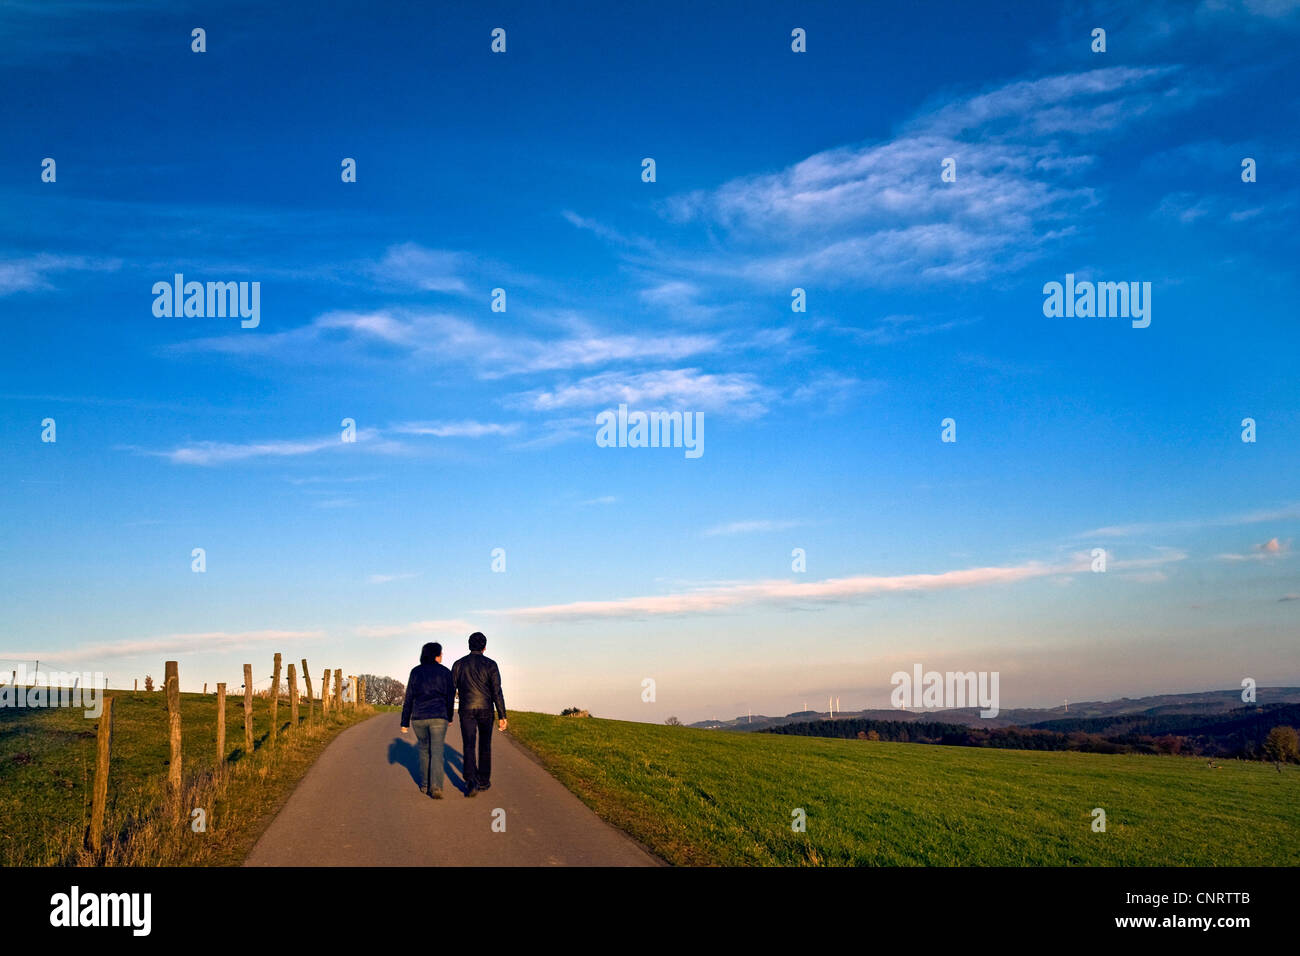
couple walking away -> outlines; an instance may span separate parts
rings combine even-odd
[[[494,706],[500,731],[506,731],[507,722],[499,670],[496,663],[484,655],[486,637],[478,631],[469,637],[469,654],[456,661],[450,671],[441,664],[442,648],[439,643],[426,643],[422,649],[419,665],[412,669],[407,683],[401,718],[401,733],[413,729],[417,740],[421,775],[421,790],[435,799],[441,799],[444,777],[443,754],[445,736],[453,715],[455,695],[460,697],[460,723],[463,747],[463,769],[466,797],[475,797],[478,791],[490,789],[491,741]]]

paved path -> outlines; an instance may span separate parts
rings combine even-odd
[[[550,866],[554,865],[619,866],[655,865],[657,861],[621,832],[605,824],[506,735],[493,731],[492,788],[469,800],[461,793],[461,739],[457,720],[449,727],[445,745],[447,779],[443,799],[437,802],[419,791],[414,733],[399,734],[400,714],[388,711],[346,730],[327,747],[250,853],[244,865],[257,866]],[[504,809],[506,832],[493,832],[494,809]]]

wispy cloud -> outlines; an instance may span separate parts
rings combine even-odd
[[[354,442],[343,442],[341,433],[317,438],[255,441],[243,443],[208,441],[193,442],[167,451],[132,449],[151,456],[165,458],[174,464],[210,466],[260,459],[300,457],[325,452],[333,453],[358,449],[366,453],[397,455],[414,452],[416,447],[391,436],[450,438],[477,438],[513,435],[520,427],[515,423],[488,423],[473,421],[453,422],[405,422],[383,428],[357,429]],[[353,482],[372,480],[374,476],[289,479],[297,484]],[[337,498],[316,503],[316,507],[338,507],[354,503],[351,499]]]
[[[699,587],[664,595],[642,596],[600,601],[584,601],[483,612],[504,614],[517,619],[536,622],[569,621],[699,614],[772,604],[813,608],[891,594],[944,591],[955,589],[1013,584],[1024,581],[1091,572],[1091,556],[1080,552],[1064,563],[1032,562],[1003,566],[989,566],[932,573],[851,576],[811,582],[780,579]],[[1163,548],[1157,556],[1110,562],[1110,569],[1151,569],[1187,558],[1185,552]]]
[[[703,333],[679,334],[634,334],[603,331],[572,318],[569,327],[550,337],[483,328],[467,319],[448,313],[384,309],[366,312],[340,311],[321,315],[308,324],[286,332],[261,335],[234,334],[196,339],[167,346],[168,353],[212,352],[234,356],[268,356],[296,362],[309,355],[312,361],[354,361],[358,358],[403,357],[426,365],[465,365],[473,368],[480,379],[493,379],[522,374],[588,368],[616,362],[646,363],[678,360],[718,350],[723,344],[717,336]]]
[[[761,385],[749,373],[710,374],[695,367],[635,373],[609,372],[583,378],[567,384],[519,393],[508,400],[515,406],[542,412],[578,408],[603,408],[623,403],[641,408],[664,408],[697,411],[726,411],[741,417],[753,417],[763,414],[775,396],[771,390]]]
[[[48,290],[54,287],[52,277],[61,273],[82,271],[111,272],[121,268],[121,260],[67,255],[39,254],[25,257],[0,261],[0,296],[21,292]]]
[[[1266,560],[1278,558],[1289,555],[1291,551],[1290,542],[1282,542],[1276,536],[1267,541],[1255,545],[1250,552],[1242,553],[1225,553],[1218,555],[1219,559],[1229,561]]]
[[[728,241],[720,254],[679,256],[674,262],[681,272],[771,282],[815,279],[825,283],[882,285],[939,280],[972,282],[1018,268],[1071,230],[1080,213],[1098,200],[1092,189],[1069,179],[1092,163],[1092,150],[1117,130],[1174,108],[1186,108],[1195,97],[1186,80],[1175,97],[1180,72],[1174,67],[1130,67],[1124,66],[1019,81],[932,107],[917,117],[892,140],[825,151],[778,172],[734,179],[718,188],[676,196],[664,203],[667,216],[680,223],[702,223],[722,232]],[[956,160],[956,182],[940,181],[941,161]]]
[[[728,610],[756,604],[796,603],[802,606],[831,604],[885,594],[937,590],[1010,583],[1060,573],[1062,568],[1035,562],[1016,566],[977,568],[933,574],[846,577],[813,582],[772,580],[695,589],[680,593],[518,608],[500,612],[512,617],[538,622],[696,614]]]
[[[830,326],[831,331],[846,335],[861,343],[871,345],[890,345],[912,338],[950,330],[975,323],[978,319],[970,318],[931,320],[909,314],[890,314],[882,317],[869,326],[864,327],[835,325]]]
[[[1300,505],[1289,505],[1282,508],[1231,515],[1158,522],[1141,522],[1100,527],[1083,532],[1075,537],[1083,538],[1126,537],[1138,535],[1200,530],[1206,528],[1235,526],[1300,519]]]
[[[595,220],[581,216],[569,210],[565,210],[562,215],[569,223],[578,228],[592,233],[602,239],[616,245],[633,247],[648,251],[654,249],[654,242],[641,237],[627,236],[620,232]]]
[[[460,422],[409,422],[391,426],[390,431],[397,434],[437,437],[441,438],[458,437],[476,438],[495,435],[511,435],[519,430],[519,423],[485,423],[474,421],[462,421]]]
[[[290,642],[319,639],[325,635],[321,630],[265,630],[234,632],[222,631],[172,634],[158,637],[86,644],[66,650],[53,651],[46,649],[33,656],[45,660],[90,660],[121,657],[154,656],[172,653],[202,654],[217,653],[276,642]]]
[[[384,574],[371,574],[367,579],[369,583],[376,584],[384,584],[396,581],[412,579],[419,576],[419,572],[404,572],[406,573]]]
[[[210,466],[257,459],[294,457],[314,454],[323,451],[345,451],[358,448],[372,452],[393,454],[406,451],[407,447],[398,442],[384,438],[379,431],[372,429],[361,429],[356,432],[356,442],[343,442],[339,434],[318,438],[291,440],[269,440],[238,443],[211,441],[196,442],[167,451],[151,451],[134,449],[146,455],[164,458],[175,464]]]
[[[428,249],[414,243],[405,243],[388,248],[382,259],[368,267],[369,275],[383,283],[408,287],[423,291],[466,293],[469,289],[460,274],[467,262],[466,254],[460,252]]]

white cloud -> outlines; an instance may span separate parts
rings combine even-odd
[[[748,374],[709,374],[693,368],[627,374],[614,372],[602,373],[549,389],[539,389],[517,394],[510,400],[515,405],[542,412],[576,408],[605,408],[624,403],[641,409],[662,408],[691,411],[726,411],[742,417],[754,417],[764,413],[774,395]],[[587,423],[594,430],[594,422]]]
[[[1016,82],[925,110],[892,140],[823,151],[775,173],[739,177],[719,187],[672,197],[663,209],[676,222],[697,222],[721,231],[722,251],[704,255],[683,253],[673,259],[677,271],[767,283],[807,282],[884,285],[940,279],[970,282],[1015,269],[1041,254],[1056,238],[1070,233],[1079,214],[1097,201],[1089,186],[1069,184],[1069,175],[1090,165],[1093,150],[1106,136],[1164,110],[1186,107],[1191,95],[1169,96],[1178,68],[1112,67]],[[940,181],[941,161],[951,156],[957,163],[956,182]]]
[[[0,296],[17,292],[38,291],[54,288],[50,278],[57,274],[75,271],[112,272],[121,268],[121,261],[113,259],[99,259],[77,256],[40,254],[22,258],[0,261]]]
[[[340,311],[323,314],[310,323],[287,332],[262,335],[233,334],[192,340],[167,347],[170,352],[215,352],[239,356],[270,355],[293,361],[309,356],[313,362],[332,358],[352,362],[360,355],[403,356],[425,364],[463,364],[474,368],[481,379],[495,379],[513,375],[585,368],[616,362],[647,362],[676,361],[720,349],[722,341],[712,334],[636,334],[604,332],[572,319],[563,334],[549,338],[482,328],[469,320],[448,313],[385,309],[363,312]]]
[[[33,656],[45,660],[89,660],[120,657],[158,656],[171,653],[204,654],[227,651],[270,643],[291,642],[320,639],[325,633],[319,630],[265,630],[230,632],[223,631],[173,634],[159,637],[87,644],[64,651],[45,651]]]
[[[356,432],[356,442],[343,442],[339,433],[320,438],[289,440],[269,440],[240,443],[209,441],[196,442],[167,451],[145,451],[144,454],[165,458],[173,463],[206,466],[224,464],[255,459],[292,457],[308,455],[327,450],[331,451],[362,448],[367,451],[392,454],[407,450],[406,446],[384,438],[375,429],[361,429]]]
[[[1007,567],[986,567],[939,573],[886,576],[858,576],[811,582],[772,580],[695,589],[680,593],[511,609],[500,613],[530,621],[567,621],[707,613],[764,603],[796,603],[803,606],[849,601],[883,594],[940,590],[1017,582],[1061,572],[1062,568],[1036,563]]]
[[[483,423],[475,421],[462,421],[460,422],[408,422],[392,426],[389,431],[400,434],[445,438],[450,437],[463,437],[476,438],[494,435],[512,435],[521,427],[516,423],[505,424],[499,423]]]
[[[1264,542],[1255,545],[1251,551],[1243,554],[1231,553],[1218,554],[1219,559],[1234,562],[1252,560],[1268,560],[1288,556],[1291,550],[1289,542],[1282,542],[1276,536]]]
[[[440,250],[431,250],[410,242],[390,247],[380,261],[371,265],[368,270],[369,274],[382,282],[428,291],[456,293],[468,293],[468,287],[459,274],[465,267],[468,258],[462,253]]]
[[[1155,534],[1195,530],[1211,527],[1222,527],[1290,520],[1300,518],[1300,505],[1291,505],[1282,508],[1234,515],[1160,522],[1145,522],[1099,527],[1075,536],[1081,538],[1110,537],[1126,537],[1143,534]]]
[[[991,566],[932,573],[892,575],[864,575],[805,582],[781,579],[698,587],[670,594],[624,598],[602,601],[582,601],[489,612],[535,622],[588,620],[710,613],[765,604],[785,604],[808,608],[858,600],[888,594],[941,591],[962,588],[991,586],[1091,572],[1091,556],[1081,552],[1062,565],[1033,561],[1011,566]],[[1145,569],[1185,559],[1186,553],[1164,548],[1156,557],[1111,562],[1109,567],[1117,569]]]

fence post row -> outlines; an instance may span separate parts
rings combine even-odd
[[[105,695],[96,734],[96,752],[90,818],[86,839],[87,846],[97,858],[102,851],[111,758],[114,697]],[[181,818],[180,800],[182,785],[182,737],[178,661],[166,661],[164,666],[169,738],[169,761],[167,787],[176,822]],[[219,681],[216,685],[216,764],[218,773],[224,773],[226,750],[226,706],[227,684]],[[244,714],[245,752],[250,755],[254,746],[252,665],[244,664]],[[299,703],[296,667],[291,662],[288,666],[288,686],[291,725],[297,727],[299,719]],[[271,740],[275,737],[281,655],[276,653],[271,700]],[[324,668],[321,692],[322,715],[328,715],[330,704],[330,671]],[[302,662],[302,672],[309,704],[309,723],[314,713],[313,689],[306,658]],[[365,678],[350,678],[353,694],[353,708],[359,707],[364,694]],[[334,669],[333,706],[342,707],[342,669]],[[138,692],[139,679],[135,678],[133,694]]]

